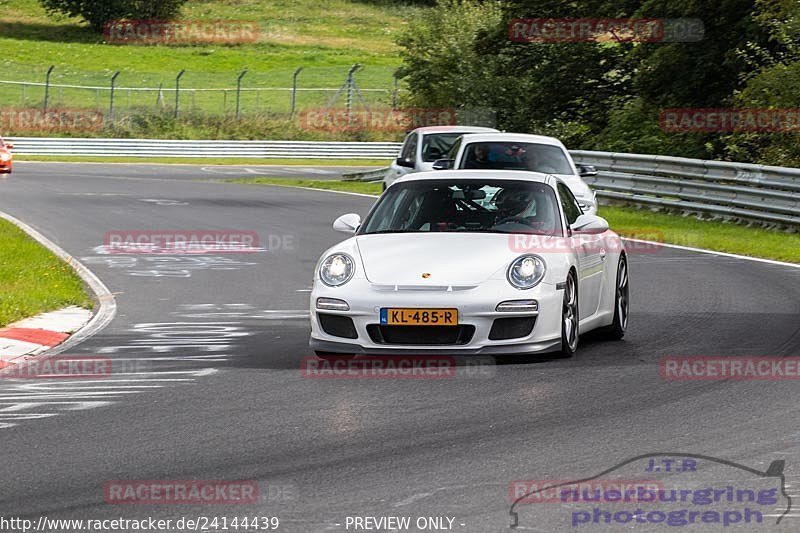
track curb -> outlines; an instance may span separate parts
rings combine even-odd
[[[17,362],[30,357],[46,358],[63,352],[83,342],[106,327],[116,315],[116,302],[112,293],[98,277],[83,264],[31,226],[0,210],[0,217],[16,226],[68,264],[92,291],[99,307],[92,317],[73,332],[58,330],[71,328],[50,327],[46,328],[26,328],[24,325],[47,319],[48,314],[58,317],[58,315],[75,308],[68,308],[50,313],[46,313],[19,322],[0,330],[0,340],[6,334],[9,339],[30,344],[30,350],[12,359]],[[1,368],[11,366],[8,360]]]

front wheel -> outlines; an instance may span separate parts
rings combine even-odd
[[[561,356],[566,357],[571,357],[576,353],[579,335],[578,334],[579,321],[578,304],[578,291],[574,273],[570,272],[565,283],[562,311]]]
[[[629,313],[629,279],[627,261],[624,255],[620,257],[617,272],[616,281],[614,318],[612,324],[603,330],[606,337],[612,340],[618,340],[622,339],[626,331]]]

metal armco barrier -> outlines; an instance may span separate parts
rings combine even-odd
[[[599,175],[585,179],[596,191],[600,199],[625,202],[639,205],[784,225],[800,226],[800,169],[663,156],[589,151],[571,151],[575,162],[595,166]],[[167,157],[185,158],[192,157],[361,159],[391,159],[397,156],[401,145],[393,142],[239,141],[217,140],[167,140],[88,138],[42,138],[18,137],[6,139],[15,145],[14,152],[21,155]],[[382,171],[370,171],[369,175],[349,174],[348,179],[379,180]]]
[[[596,166],[598,176],[586,178],[587,183],[594,188],[601,199],[620,201],[646,206],[785,225],[800,226],[800,169],[749,164],[701,160],[664,156],[586,151],[571,151],[576,162]]]
[[[385,142],[325,142],[303,141],[258,141],[123,139],[99,138],[58,138],[8,137],[7,141],[14,144],[14,153],[22,155],[109,157],[123,156],[132,157],[174,157],[179,158],[202,157],[257,158],[310,158],[333,159],[390,159],[396,157],[401,143]]]

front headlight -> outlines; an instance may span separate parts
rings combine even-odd
[[[546,266],[544,260],[540,257],[536,255],[524,255],[513,261],[509,267],[507,277],[510,284],[516,288],[523,290],[533,288],[543,279],[546,271]]]
[[[8,161],[11,160],[11,156],[9,153],[5,152],[1,152],[0,155],[0,160],[4,161]]]
[[[326,285],[333,287],[339,286],[348,282],[352,277],[354,273],[354,261],[349,255],[342,253],[337,253],[329,256],[323,261],[320,267],[319,274],[321,281]]]

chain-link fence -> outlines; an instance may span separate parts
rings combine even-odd
[[[65,76],[59,76],[52,67],[37,81],[0,80],[0,103],[7,107],[50,109],[67,108],[100,111],[111,121],[116,116],[145,111],[177,116],[187,113],[198,113],[208,115],[245,115],[266,113],[290,116],[304,110],[332,108],[345,109],[396,109],[398,104],[398,86],[396,78],[385,87],[362,87],[358,77],[360,66],[355,64],[349,71],[342,71],[338,76],[326,75],[299,67],[290,72],[268,73],[253,73],[246,70],[214,76],[212,80],[181,71],[170,79],[145,87],[123,82],[130,74],[111,73],[105,80],[95,79],[93,84],[64,83]],[[303,79],[308,70],[310,81]]]

